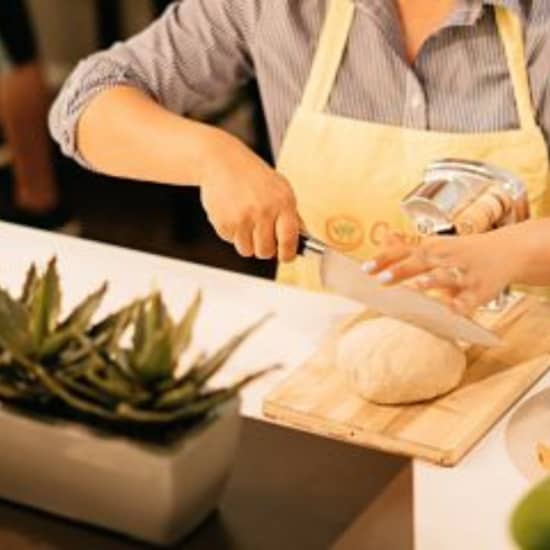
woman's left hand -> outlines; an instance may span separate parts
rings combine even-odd
[[[514,244],[506,233],[491,230],[491,232],[469,236],[433,237],[426,238],[416,245],[409,245],[398,239],[392,239],[387,247],[364,266],[366,272],[377,276],[380,281],[386,284],[392,284],[414,278],[412,282],[418,289],[445,289],[450,297],[451,307],[464,314],[472,313],[478,306],[485,304],[494,298],[515,279],[520,259],[515,251]]]

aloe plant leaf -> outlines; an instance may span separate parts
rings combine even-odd
[[[155,313],[152,307],[152,296],[150,296],[140,304],[136,317],[133,338],[133,349],[138,352],[144,349],[150,336],[156,320],[155,317]]]
[[[147,301],[140,304],[137,312],[134,329],[133,340],[133,348],[136,350],[142,350],[145,344],[147,337],[147,332],[146,313]]]
[[[45,337],[38,351],[39,358],[43,359],[51,357],[59,353],[71,340],[77,334],[76,331],[65,330],[63,331],[57,331]]]
[[[102,392],[69,376],[64,375],[61,371],[61,373],[56,373],[56,377],[60,383],[64,385],[67,389],[75,392],[82,397],[91,399],[91,400],[109,407],[113,407],[116,403],[116,400],[109,395]]]
[[[120,419],[145,424],[165,424],[194,419],[205,415],[212,411],[225,402],[234,397],[234,394],[227,390],[219,390],[205,395],[173,411],[154,411],[138,409],[126,403],[121,403],[116,409],[116,413]]]
[[[108,283],[105,282],[100,288],[85,298],[81,303],[76,306],[67,318],[59,327],[60,330],[64,330],[70,327],[87,328],[93,316],[99,307],[108,289]]]
[[[52,375],[38,363],[34,362],[19,354],[14,354],[16,360],[35,377],[43,386],[48,391],[68,406],[78,411],[82,412],[107,420],[118,420],[117,415],[110,409],[95,403],[89,401],[75,394],[61,383]]]
[[[187,349],[192,339],[192,334],[194,325],[199,312],[202,301],[202,295],[200,291],[197,293],[182,319],[173,327],[173,353],[174,359],[179,358],[182,353]]]
[[[189,375],[199,386],[203,385],[222,368],[227,361],[240,346],[250,335],[261,327],[273,315],[269,314],[264,317],[236,335],[232,338],[213,355],[202,364],[191,370]]]
[[[190,374],[193,370],[204,363],[208,355],[203,351],[199,351],[194,358],[186,367],[185,372],[178,376],[177,369],[173,372],[173,377],[160,382],[156,384],[155,389],[159,394],[170,391],[188,381],[192,381],[192,377]]]
[[[180,407],[194,399],[199,392],[197,386],[191,382],[187,381],[183,381],[181,384],[168,391],[166,391],[155,401],[154,406],[157,409],[172,409]]]
[[[115,345],[133,320],[136,318],[144,300],[139,299],[111,314],[103,320],[97,323],[89,330],[88,335],[94,341],[100,340],[108,347]]]
[[[33,348],[31,335],[29,329],[29,325],[30,321],[28,313],[22,304],[12,299],[8,293],[4,290],[0,288],[0,343],[7,351],[25,354],[29,353]]]
[[[163,329],[172,328],[172,322],[166,310],[166,308],[159,293],[155,292],[146,300],[140,306],[136,321],[133,342],[134,349],[139,352],[149,346],[150,339],[154,338],[157,332]]]
[[[46,336],[40,348],[40,355],[43,357],[49,357],[60,352],[76,334],[82,334],[87,328],[93,316],[99,307],[107,289],[106,282],[102,287],[88,297],[74,309],[64,322],[60,324],[54,332]]]
[[[170,332],[163,330],[158,330],[156,333],[148,337],[141,349],[132,350],[129,356],[131,369],[138,379],[143,383],[147,385],[159,382],[171,377],[173,368],[172,363],[172,347],[171,343]]]
[[[113,400],[118,401],[127,401],[131,403],[138,404],[150,400],[151,397],[149,393],[138,387],[117,371],[115,367],[108,365],[102,370],[88,370],[85,375],[86,380],[92,385],[106,394]]]
[[[33,263],[27,272],[21,296],[19,302],[25,306],[29,307],[32,301],[39,280],[36,265]]]
[[[30,308],[30,328],[34,343],[36,348],[39,348],[46,336],[52,333],[56,325],[61,305],[61,294],[59,277],[56,266],[56,260],[54,257],[49,263],[46,272],[40,279],[37,285]]]
[[[22,396],[22,392],[18,390],[9,384],[0,382],[0,398],[11,400],[23,397]]]
[[[212,391],[199,395],[181,407],[170,411],[156,411],[137,409],[126,403],[120,403],[116,409],[116,413],[120,418],[135,422],[146,424],[163,424],[195,419],[211,413],[224,403],[236,396],[241,389],[247,385],[275,369],[280,368],[278,364],[253,373],[245,377],[236,383],[232,387]]]

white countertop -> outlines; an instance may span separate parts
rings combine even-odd
[[[510,419],[518,409],[533,396],[550,386],[550,373],[547,373],[501,420],[458,465],[452,468],[441,468],[419,461],[414,461],[414,517],[416,548],[423,550],[494,550],[503,550],[514,547],[510,541],[508,528],[511,514],[515,506],[533,484],[516,467],[509,453],[506,437]],[[536,442],[532,441],[524,447],[525,453],[535,454]],[[547,426],[546,442],[550,444],[550,426]]]
[[[269,311],[277,316],[250,339],[229,363],[221,378],[221,382],[273,363],[282,363],[285,367],[249,387],[243,394],[243,415],[265,421],[260,410],[263,397],[284,377],[313,351],[333,321],[360,308],[344,298],[316,294],[281,286],[259,279],[116,247],[0,223],[0,285],[18,289],[26,269],[33,260],[44,265],[52,255],[57,255],[64,289],[64,306],[68,308],[107,279],[110,283],[110,290],[103,306],[103,311],[111,310],[134,297],[147,292],[154,286],[160,289],[174,314],[180,314],[196,289],[202,288],[205,299],[202,313],[197,324],[196,347],[210,349],[220,344],[241,327]],[[507,526],[510,510],[529,486],[529,482],[522,476],[509,459],[503,439],[510,412],[476,447],[459,465],[451,469],[437,467],[414,460],[415,545],[419,550],[500,549],[508,546]],[[550,374],[531,391],[530,395],[550,385]]]

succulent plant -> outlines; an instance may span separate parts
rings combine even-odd
[[[54,258],[41,275],[34,264],[29,270],[20,297],[14,299],[6,290],[0,289],[0,400],[22,409],[65,418],[76,418],[103,427],[134,434],[143,429],[145,436],[167,429],[187,427],[208,416],[220,405],[235,396],[242,387],[271,369],[264,369],[244,378],[230,387],[212,390],[208,388],[208,383],[249,335],[265,322],[266,317],[236,335],[210,357],[200,353],[182,375],[178,375],[179,358],[189,347],[201,303],[201,293],[197,294],[181,319],[176,323],[169,314],[159,291],[135,301],[96,323],[92,321],[107,291],[106,283],[83,300],[65,319],[60,320],[61,292],[59,276]],[[123,336],[128,331],[133,331],[131,343],[123,345]]]

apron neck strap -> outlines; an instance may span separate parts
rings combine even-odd
[[[496,5],[495,10],[496,21],[506,55],[509,70],[513,86],[518,113],[522,129],[536,127],[537,125],[534,113],[531,95],[524,44],[523,26],[519,16],[514,13],[509,9]]]
[[[347,43],[353,19],[355,8],[352,0],[329,0],[329,6],[308,81],[306,85],[301,105],[305,109],[316,112],[322,112],[325,108],[335,81]],[[514,90],[515,100],[522,129],[536,127],[536,123],[531,96],[524,45],[523,27],[520,18],[509,9],[497,5],[495,9],[496,21],[505,52]]]
[[[309,78],[302,100],[301,107],[311,111],[320,112],[325,109],[338,72],[348,39],[350,29],[352,24],[355,7],[352,0],[330,0],[328,10]]]

